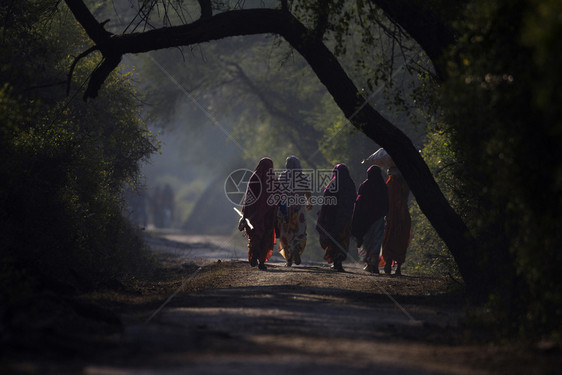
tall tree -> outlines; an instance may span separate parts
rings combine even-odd
[[[66,0],[67,5],[94,43],[93,50],[99,50],[103,56],[103,62],[93,71],[83,99],[95,98],[108,75],[119,65],[123,55],[179,46],[187,46],[238,35],[275,34],[282,36],[296,50],[303,56],[330,93],[339,107],[354,126],[387,150],[406,179],[421,209],[450,249],[469,290],[475,292],[490,285],[490,278],[494,274],[477,267],[477,247],[463,222],[447,202],[418,151],[407,136],[383,117],[371,106],[365,103],[365,99],[339,63],[337,59],[323,41],[323,36],[327,26],[328,12],[319,12],[311,27],[307,27],[290,11],[287,1],[281,1],[281,9],[250,9],[228,10],[214,15],[210,1],[200,0],[201,15],[198,20],[177,26],[162,27],[146,31],[121,34],[113,34],[105,30],[104,25],[95,18],[82,0]],[[436,14],[419,5],[417,1],[381,1],[372,2],[413,37],[422,47],[434,62],[436,72],[443,77],[445,73],[440,60],[444,50],[454,39],[452,30],[443,23]],[[342,2],[330,2],[335,10]]]

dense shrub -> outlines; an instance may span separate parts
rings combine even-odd
[[[92,55],[79,62],[72,83],[70,96],[66,95],[66,78],[73,55],[86,48],[85,37],[69,14],[55,6],[60,2],[29,0],[0,7],[0,18],[5,21],[1,26],[0,75],[2,86],[0,93],[0,259],[2,266],[0,281],[1,297],[12,300],[36,289],[49,289],[62,292],[71,292],[94,288],[125,276],[142,263],[144,246],[123,216],[121,192],[125,185],[135,184],[141,162],[155,150],[154,140],[145,125],[140,107],[128,75],[122,72],[112,75],[100,99],[87,104],[80,100],[81,83],[98,62],[99,56]]]
[[[562,310],[562,280],[559,268],[562,263],[562,233],[559,228],[562,212],[562,185],[560,177],[562,154],[558,151],[562,133],[560,94],[561,37],[562,25],[560,18],[562,7],[558,1],[503,1],[473,1],[466,9],[467,16],[459,28],[462,36],[450,55],[449,78],[442,88],[442,103],[451,143],[457,162],[452,171],[458,182],[455,197],[467,212],[466,221],[482,246],[482,266],[501,276],[499,288],[490,298],[499,327],[526,335],[556,335],[562,332],[560,317]]]

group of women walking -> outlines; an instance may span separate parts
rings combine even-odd
[[[358,192],[346,164],[337,164],[332,171],[331,180],[323,192],[323,198],[316,225],[319,236],[320,245],[324,250],[324,257],[335,271],[344,271],[342,263],[347,258],[351,237],[355,237],[366,271],[379,274],[379,266],[387,273],[391,274],[393,262],[397,264],[395,274],[401,274],[401,266],[405,260],[406,251],[410,241],[411,221],[407,206],[409,189],[398,169],[393,166],[387,170],[388,178],[385,184],[380,167],[373,165],[367,170],[367,178],[360,184]],[[301,163],[297,157],[291,156],[286,159],[285,170],[276,178],[273,168],[273,161],[267,157],[260,160],[249,181],[244,200],[238,230],[246,232],[248,237],[249,259],[250,265],[266,271],[266,263],[271,256],[277,239],[280,254],[286,259],[286,265],[299,264],[307,241],[306,210],[310,210],[310,183],[306,175],[302,173]]]

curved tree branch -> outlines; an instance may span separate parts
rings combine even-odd
[[[89,98],[93,98],[97,97],[99,90],[105,81],[112,71],[116,69],[121,61],[122,57],[121,55],[116,54],[105,58],[102,62],[92,73],[83,97],[85,101]]]
[[[114,35],[106,41],[108,45],[102,52],[106,59],[93,75],[85,97],[95,97],[104,79],[118,64],[122,55],[128,53],[138,53],[167,48],[207,42],[233,36],[259,34],[277,34],[283,37],[303,56],[330,93],[339,107],[354,126],[387,150],[404,176],[422,211],[427,217],[451,251],[468,286],[481,285],[486,280],[478,280],[483,274],[475,274],[477,258],[473,253],[475,246],[466,226],[446,200],[418,151],[407,136],[383,117],[370,105],[365,105],[365,100],[330,50],[290,13],[284,10],[262,9],[228,11],[184,25],[123,35]],[[86,28],[96,28],[100,24],[89,21],[82,25]],[[88,34],[98,35],[93,31],[88,30]]]
[[[201,14],[201,18],[210,18],[212,15],[212,5],[210,0],[198,0],[199,6],[200,4]]]
[[[95,46],[92,46],[87,50],[83,52],[75,58],[73,62],[70,67],[67,77],[66,85],[67,87],[66,94],[69,95],[71,84],[74,69],[79,61],[87,56],[91,53],[99,49]]]
[[[95,45],[80,55],[79,58],[90,53],[94,50],[100,50],[104,58],[102,62],[92,73],[83,97],[85,100],[96,97],[100,88],[110,74],[118,65],[122,58],[122,53],[115,49],[111,40],[113,34],[105,30],[104,26],[107,21],[99,23],[92,14],[82,0],[64,0],[76,19],[82,26]],[[74,60],[69,76],[69,86],[72,72],[78,60]]]
[[[88,35],[96,45],[101,47],[109,38],[111,34],[103,28],[103,24],[99,23],[92,14],[82,0],[65,0],[66,4],[73,14],[77,21],[81,24]]]

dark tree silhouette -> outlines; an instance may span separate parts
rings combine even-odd
[[[426,164],[409,138],[368,104],[333,54],[322,41],[322,16],[315,30],[309,29],[290,12],[286,3],[282,1],[281,9],[242,9],[213,14],[210,1],[198,0],[202,10],[200,19],[187,24],[119,35],[104,30],[104,24],[97,21],[82,0],[65,0],[67,5],[95,45],[88,52],[99,50],[103,56],[103,62],[93,71],[84,94],[84,99],[95,98],[108,75],[119,65],[123,55],[131,53],[141,53],[160,49],[197,44],[234,36],[261,34],[276,34],[281,36],[297,51],[302,55],[332,96],[349,121],[369,138],[386,149],[404,176],[421,209],[448,247],[454,257],[469,293],[487,293],[493,284],[490,278],[494,274],[477,267],[478,247],[461,218],[451,207],[439,188]],[[409,0],[375,0],[371,2],[379,7],[391,21],[398,25],[419,43],[434,64],[437,75],[443,79],[445,70],[441,64],[441,57],[448,46],[455,41],[453,31],[430,9],[422,8],[419,3]]]

